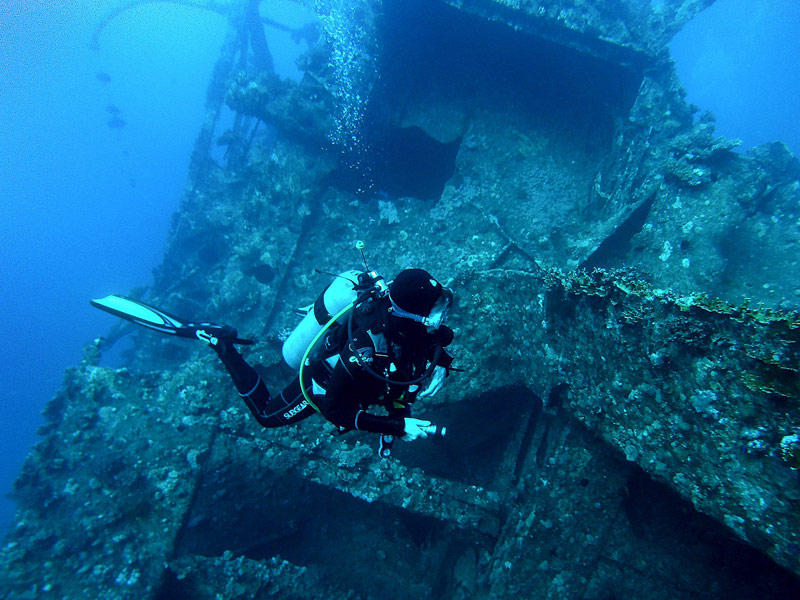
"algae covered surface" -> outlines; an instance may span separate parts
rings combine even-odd
[[[800,162],[778,141],[741,153],[714,132],[714,119],[686,103],[665,45],[673,34],[710,1],[321,1],[305,3],[318,14],[300,82],[281,79],[259,58],[260,41],[243,17],[256,1],[231,4],[231,31],[209,86],[206,123],[197,140],[185,196],[147,301],[172,312],[231,324],[258,342],[244,352],[276,391],[295,374],[281,364],[281,344],[298,321],[293,309],[314,302],[332,274],[364,264],[353,242],[363,240],[368,264],[389,278],[403,268],[422,266],[454,290],[455,367],[440,394],[419,402],[414,414],[448,427],[446,437],[396,444],[390,460],[378,457],[376,437],[358,432],[336,437],[321,416],[278,430],[262,430],[250,417],[214,356],[202,346],[141,330],[124,369],[99,366],[111,338],[91,344],[46,410],[46,424],[16,483],[19,513],[0,555],[3,598],[709,598],[796,597],[800,591],[800,279],[796,249],[800,225]]]

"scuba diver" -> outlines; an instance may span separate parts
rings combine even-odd
[[[438,386],[453,360],[444,349],[453,339],[452,331],[443,324],[452,303],[452,293],[423,269],[408,269],[400,272],[387,287],[375,273],[361,273],[355,281],[348,280],[354,273],[340,275],[361,296],[340,324],[325,304],[326,292],[338,291],[330,285],[292,335],[301,336],[308,322],[334,322],[313,345],[304,361],[292,357],[292,347],[298,343],[291,335],[284,345],[284,357],[291,366],[299,366],[300,374],[279,395],[273,396],[259,376],[235,348],[236,330],[224,327],[216,333],[217,343],[211,345],[229,372],[239,393],[257,421],[266,428],[277,427],[305,419],[317,410],[341,432],[361,430],[413,440],[431,433],[431,422],[410,417],[410,408],[420,391],[420,384],[430,379],[427,391]],[[367,407],[383,405],[389,414],[379,416],[366,411]]]
[[[229,373],[239,394],[258,423],[267,429],[299,422],[318,412],[337,427],[336,434],[356,430],[380,433],[380,456],[389,457],[394,438],[410,441],[430,435],[444,435],[445,429],[411,416],[411,405],[419,397],[435,395],[452,368],[453,357],[444,349],[453,341],[454,333],[444,324],[454,299],[452,292],[423,269],[404,269],[388,284],[374,271],[349,271],[335,277],[285,342],[282,349],[285,362],[298,370],[298,375],[278,394],[271,393],[258,373],[242,356],[235,346],[253,344],[253,340],[239,338],[236,328],[209,323],[190,323],[137,301],[114,295],[92,301],[92,305],[120,317],[162,332],[201,340],[214,350]],[[382,405],[384,414],[375,414],[367,409]]]

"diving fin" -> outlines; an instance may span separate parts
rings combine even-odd
[[[198,339],[211,346],[215,346],[222,341],[228,341],[235,344],[252,345],[254,340],[236,337],[236,330],[231,327],[204,322],[200,323],[192,323],[141,302],[123,296],[109,295],[104,298],[90,300],[91,305],[106,312],[139,325],[167,334],[192,339]],[[233,339],[225,339],[230,335]]]

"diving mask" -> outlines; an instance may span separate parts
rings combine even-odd
[[[453,292],[444,287],[441,294],[427,316],[420,315],[405,311],[395,303],[390,294],[389,295],[392,307],[392,314],[397,317],[408,319],[422,324],[430,331],[434,331],[440,328],[446,321],[447,315],[453,302]]]

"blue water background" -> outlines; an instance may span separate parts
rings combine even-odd
[[[167,3],[149,3],[128,11],[110,22],[99,37],[97,51],[90,48],[95,27],[112,8],[126,2],[7,0],[0,2],[0,288],[1,335],[0,357],[0,535],[5,533],[13,517],[14,504],[6,498],[41,421],[40,411],[60,387],[65,368],[79,363],[84,345],[110,329],[114,318],[90,307],[88,299],[152,284],[152,270],[161,262],[172,213],[177,209],[186,183],[189,157],[205,116],[204,105],[207,86],[228,28],[227,19],[215,13]],[[266,27],[277,71],[285,77],[299,78],[294,60],[300,49],[286,33]],[[281,22],[299,25],[291,2],[270,0],[265,15]],[[114,105],[126,127],[109,127]]]
[[[670,48],[681,81],[688,93],[687,100],[703,109],[711,109],[717,120],[717,133],[743,141],[741,150],[775,140],[784,141],[796,156],[800,156],[800,2],[796,0],[719,0],[688,23],[673,39]]]
[[[0,4],[0,252],[2,336],[0,347],[0,493],[8,493],[41,421],[39,412],[60,386],[64,369],[79,362],[84,344],[109,330],[111,317],[89,307],[88,299],[152,283],[151,270],[161,262],[171,213],[177,209],[186,180],[189,156],[203,119],[206,87],[228,25],[221,15],[166,3],[150,3],[127,12],[110,23],[99,38],[99,50],[90,49],[93,30],[110,8],[123,2],[78,1],[6,0]],[[795,0],[720,0],[677,35],[671,48],[691,102],[716,112],[719,134],[744,140],[746,147],[780,138],[800,155],[800,121],[796,118],[800,88],[800,4]],[[292,62],[299,49],[287,36],[268,26],[267,33],[278,71],[284,76],[299,77]],[[262,11],[284,23],[298,20],[290,0],[265,0]],[[0,503],[0,535],[13,519],[13,502],[4,499]],[[109,105],[117,107],[126,127],[111,129]],[[110,76],[108,83],[97,78],[98,72]]]

